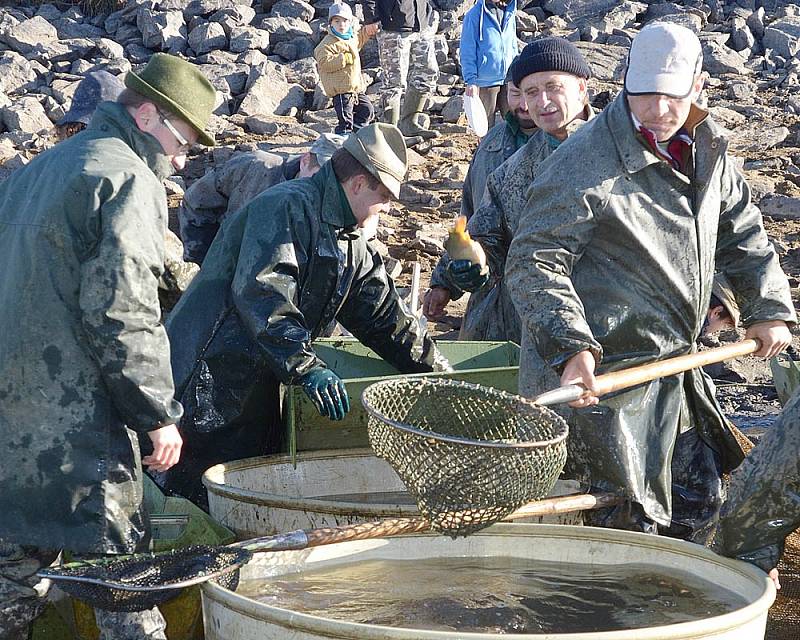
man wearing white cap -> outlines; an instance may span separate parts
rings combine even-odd
[[[718,510],[722,492],[720,476],[740,464],[743,455],[714,396],[709,378],[700,369],[666,378],[600,400],[591,393],[596,371],[605,372],[690,352],[703,325],[710,299],[715,268],[726,276],[734,289],[748,337],[762,341],[757,356],[771,357],[790,344],[789,323],[796,322],[789,287],[743,177],[727,154],[721,130],[696,103],[704,84],[701,43],[691,30],[671,23],[652,23],[643,28],[631,47],[624,91],[603,113],[561,144],[541,167],[508,256],[505,279],[523,322],[523,344],[532,345],[521,361],[520,391],[531,396],[555,384],[583,383],[589,391],[569,412],[572,467],[587,470],[593,485],[619,491],[631,499],[625,506],[599,515],[597,524],[649,531],[671,527],[671,533],[688,538]],[[692,462],[671,470],[672,459]]]

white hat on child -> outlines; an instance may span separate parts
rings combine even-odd
[[[353,13],[351,7],[347,4],[343,2],[335,2],[329,7],[328,14],[328,19],[338,16],[343,18],[349,20],[353,19]]]

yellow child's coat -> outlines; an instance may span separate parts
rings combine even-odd
[[[318,65],[321,81],[325,94],[330,97],[346,93],[363,93],[365,89],[362,78],[359,51],[369,38],[362,27],[356,36],[346,41],[332,34],[327,35],[314,50],[314,57]]]

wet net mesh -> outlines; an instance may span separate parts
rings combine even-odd
[[[513,395],[477,385],[452,380],[397,378],[372,384],[362,393],[362,402],[369,415],[368,428],[370,443],[376,454],[390,463],[416,500],[421,514],[429,520],[433,529],[452,537],[466,536],[499,521],[529,501],[543,498],[550,492],[566,461],[567,425],[556,413]]]
[[[51,579],[62,591],[98,609],[127,612],[145,610],[178,596],[185,585],[174,588],[167,588],[171,585],[196,579],[200,582],[210,576],[223,587],[233,590],[238,586],[239,576],[238,567],[245,563],[252,555],[248,550],[232,547],[213,547],[206,545],[193,545],[176,550],[155,554],[140,554],[114,559],[106,559],[72,563],[41,573]],[[98,582],[75,581],[70,577],[94,580]],[[146,591],[131,590],[124,587],[151,589]]]
[[[775,602],[769,611],[766,634],[766,640],[800,640],[800,533],[796,531],[786,538],[785,550],[781,561],[778,566],[781,588],[778,592]]]

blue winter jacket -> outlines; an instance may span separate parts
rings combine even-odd
[[[502,25],[498,23],[495,17],[485,6],[485,0],[479,0],[465,15],[463,22],[460,46],[460,60],[463,78],[466,84],[473,84],[481,87],[494,86],[504,84],[507,71],[518,52],[518,43],[516,35],[516,0],[510,0],[503,14]]]

